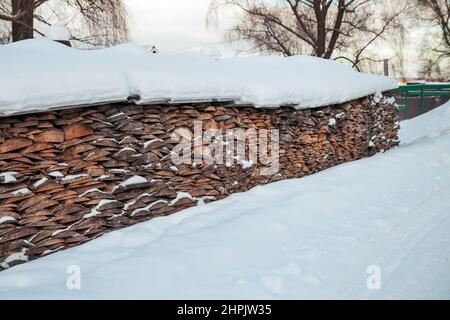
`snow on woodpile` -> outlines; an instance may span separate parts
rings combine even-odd
[[[379,99],[378,104],[368,97],[333,106],[309,110],[296,110],[287,107],[275,109],[258,109],[250,107],[229,108],[216,104],[213,108],[207,103],[177,106],[167,105],[137,106],[120,103],[0,118],[0,220],[0,244],[0,270],[97,238],[110,231],[125,227],[248,190],[259,185],[284,179],[303,177],[339,164],[384,152],[398,145],[398,109],[386,99]],[[255,136],[269,139],[267,146],[267,161],[261,157],[261,141],[257,158],[233,151],[226,156],[230,145],[239,147],[240,133],[262,132],[268,128],[277,130]],[[174,140],[193,145],[200,147],[198,156],[178,161],[172,156],[179,154]],[[213,141],[198,134],[198,119],[205,120],[200,129],[208,135],[208,128],[215,128],[221,133]],[[250,150],[251,137],[244,146]],[[207,162],[211,157],[218,160],[211,164]]]
[[[106,49],[89,51],[70,48],[55,42],[44,39],[40,40],[28,40],[0,46],[0,115],[46,110],[51,108],[119,101],[125,101],[131,96],[140,98],[137,103],[191,101],[218,99],[232,100],[242,104],[252,104],[258,107],[276,107],[287,104],[296,105],[299,109],[323,106],[344,102],[376,93],[394,89],[398,86],[392,78],[359,73],[339,63],[314,57],[296,56],[287,58],[281,57],[254,57],[217,60],[204,55],[188,53],[180,54],[152,54],[142,47],[132,44],[125,44]]]

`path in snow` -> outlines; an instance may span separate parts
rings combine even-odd
[[[408,144],[382,155],[342,165],[302,179],[284,181],[261,187],[257,187],[246,193],[233,195],[226,199],[113,232],[81,246],[15,267],[0,273],[0,298],[185,298],[228,299],[375,298],[450,298],[450,140],[449,124],[431,138],[410,137]],[[66,289],[66,268],[71,265],[78,265],[81,269],[82,288],[78,292]],[[372,264],[381,267],[381,290],[371,291],[366,288],[366,268]],[[449,104],[433,111],[434,117],[439,119],[450,108]],[[427,114],[430,128],[437,119]],[[406,126],[412,128],[414,122],[408,122]]]

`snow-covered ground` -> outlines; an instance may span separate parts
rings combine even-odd
[[[310,108],[344,102],[381,92],[397,88],[397,83],[393,78],[360,73],[335,61],[307,56],[279,57],[275,56],[236,58],[216,60],[200,53],[152,54],[143,47],[133,44],[125,44],[110,48],[90,51],[74,49],[46,39],[28,40],[0,46],[0,116],[10,114],[68,106],[121,101],[127,101],[128,97],[140,97],[139,103],[193,101],[215,99],[234,100],[238,103],[249,103],[259,107],[278,107],[283,104],[293,104],[300,108]],[[20,67],[10,61],[21,61]]]
[[[433,138],[443,134],[450,134],[450,102],[421,116],[408,120],[402,122],[402,128],[400,132],[400,141],[405,145],[413,142],[423,137]]]
[[[113,232],[81,246],[0,272],[0,298],[168,298],[243,299],[360,298],[364,299],[393,298],[450,298],[450,120],[431,133],[430,128],[436,127],[443,117],[450,115],[450,103],[422,117],[404,123],[402,137],[407,143],[396,149],[370,158],[345,164],[302,179],[285,181],[255,188],[246,193],[233,195],[226,199]],[[74,265],[81,269],[81,290],[69,290],[66,286],[68,267]],[[368,271],[380,271],[380,289],[368,290]]]

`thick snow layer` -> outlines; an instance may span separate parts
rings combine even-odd
[[[369,298],[450,298],[450,148],[449,121],[434,138],[414,137],[415,142],[374,157],[342,165],[302,179],[283,181],[265,186],[257,187],[246,193],[235,194],[221,201],[189,209],[173,215],[156,219],[111,233],[78,247],[61,252],[0,272],[0,299],[21,298],[179,298],[232,299]],[[378,268],[380,272],[380,290],[368,290],[368,271]],[[65,286],[74,274],[72,270],[81,270],[81,290],[70,290]],[[437,111],[416,120],[427,119],[433,124],[439,121],[441,114]]]
[[[442,106],[439,107],[419,117],[408,120],[401,122],[400,140],[402,144],[406,144],[414,142],[414,141],[423,137],[434,137],[439,135],[446,131],[450,130],[450,101]]]
[[[139,103],[162,102],[178,102],[217,99],[234,100],[242,104],[247,103],[262,107],[277,107],[284,104],[294,104],[301,108],[308,108],[344,102],[376,93],[397,88],[397,84],[392,78],[359,73],[337,62],[307,56],[281,57],[252,57],[217,60],[198,53],[168,54],[152,54],[144,48],[133,44],[125,44],[106,49],[86,51],[71,48],[55,42],[44,39],[42,40],[31,40],[0,46],[0,113],[5,115],[59,107],[119,101],[126,101],[129,96],[140,96]]]
[[[54,25],[56,26],[51,26],[47,27],[45,34],[45,37],[50,40],[69,41],[71,36],[70,32],[66,27],[62,26]]]

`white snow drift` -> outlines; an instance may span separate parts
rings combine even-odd
[[[79,50],[45,39],[39,40],[28,40],[0,46],[0,115],[34,111],[58,107],[120,101],[126,101],[129,96],[140,96],[139,103],[192,101],[216,99],[221,100],[233,100],[242,104],[253,104],[259,107],[276,107],[286,104],[293,104],[300,108],[316,107],[344,102],[372,94],[397,88],[397,84],[392,78],[359,73],[339,63],[323,59],[303,56],[285,57],[252,57],[217,60],[197,53],[172,54],[152,54],[144,48],[133,44],[125,44],[102,50]]]
[[[402,129],[400,132],[400,140],[402,144],[409,144],[423,137],[435,137],[440,135],[443,133],[450,133],[450,102],[419,117],[404,121],[401,123]]]
[[[56,41],[69,41],[71,36],[70,32],[66,27],[58,25],[53,25],[55,26],[51,26],[47,27],[45,34],[45,38]]]
[[[113,232],[81,246],[51,255],[10,269],[0,273],[0,299],[21,298],[165,298],[245,299],[360,298],[450,298],[450,121],[431,138],[414,137],[414,142],[381,155],[342,165],[302,179],[285,181],[255,188],[246,193],[233,195],[226,199]],[[380,290],[369,290],[366,285],[368,277],[367,270],[378,270],[370,266],[380,267]],[[72,274],[66,272],[81,268],[81,290],[69,290],[65,284]],[[440,113],[449,108],[450,104],[408,124],[410,131],[413,123],[421,124],[421,119],[428,119],[430,126],[439,122]]]

